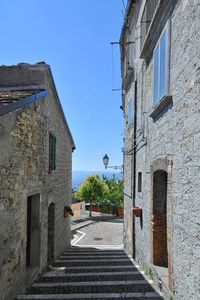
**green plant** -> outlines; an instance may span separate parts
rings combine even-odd
[[[106,198],[112,209],[115,210],[118,208],[122,208],[123,206],[123,180],[117,180],[114,174],[113,177],[111,179],[103,175],[103,182],[107,185],[108,189],[107,191]]]
[[[91,215],[92,205],[93,203],[98,204],[101,199],[105,199],[105,195],[107,194],[108,188],[106,184],[100,179],[98,175],[90,175],[84,180],[75,194],[75,199],[90,201],[90,217]]]
[[[149,277],[152,281],[154,278],[154,274],[151,268],[152,267],[150,267],[146,270],[145,275],[149,276]]]
[[[64,205],[64,213],[69,213],[72,217],[74,214],[74,213],[71,207],[66,205],[65,207]]]

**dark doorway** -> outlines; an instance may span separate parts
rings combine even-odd
[[[27,198],[27,236],[26,253],[26,257],[27,277],[28,282],[30,280],[33,275],[33,274],[37,268],[38,269],[40,262],[40,195],[39,194],[35,195],[34,195]]]
[[[158,266],[168,268],[168,262],[167,239],[167,171],[159,170],[153,173],[153,216],[152,220],[153,240],[153,264]]]
[[[55,204],[53,203],[51,203],[48,208],[48,262],[51,262],[54,258],[54,246],[55,228]]]

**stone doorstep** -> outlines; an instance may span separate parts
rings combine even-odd
[[[61,287],[84,286],[110,286],[129,285],[148,285],[150,286],[148,282],[145,280],[124,280],[120,281],[101,281],[89,282],[91,281],[85,282],[65,282],[59,283],[61,282],[51,283],[34,283],[32,284],[32,288],[44,288],[48,287],[52,288],[57,287]]]
[[[82,299],[130,299],[128,298],[133,299],[137,298],[143,300],[145,299],[150,300],[159,300],[164,299],[156,293],[152,292],[148,292],[144,293],[139,292],[137,293],[104,293],[84,294],[68,294],[70,295],[64,294],[59,294],[39,295],[36,294],[32,295],[20,295],[15,299],[22,300],[59,300]]]

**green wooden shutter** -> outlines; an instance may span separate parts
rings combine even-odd
[[[57,137],[53,136],[53,170],[56,170],[56,138]]]
[[[54,171],[56,168],[56,137],[50,133],[49,136],[49,171]]]

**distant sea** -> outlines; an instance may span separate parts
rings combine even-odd
[[[90,175],[94,175],[95,174],[99,175],[100,179],[104,175],[110,178],[112,178],[114,174],[117,180],[118,180],[122,178],[122,173],[118,172],[114,172],[100,171],[86,171],[82,170],[84,171],[73,171],[72,174],[72,186],[73,190],[77,190],[77,189],[85,178]]]

